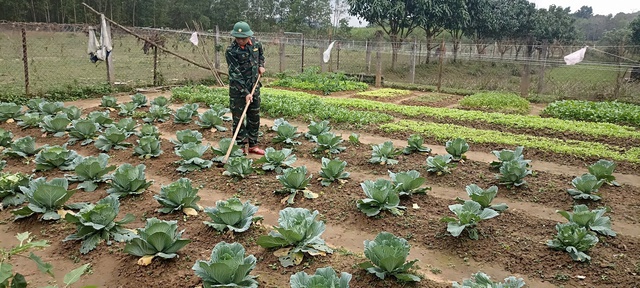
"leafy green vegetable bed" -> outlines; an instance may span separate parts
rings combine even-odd
[[[407,90],[403,90],[387,88],[384,88],[380,89],[369,91],[360,92],[355,95],[370,97],[376,98],[381,97],[379,98],[390,97],[394,97],[411,94],[412,92]]]
[[[317,91],[321,91],[326,95],[327,95],[333,92],[344,91],[351,91],[355,90],[359,91],[366,90],[369,86],[365,83],[354,81],[349,77],[341,73],[318,73],[319,69],[315,67],[307,69],[305,72],[294,76],[290,75],[283,75],[277,80],[269,84],[272,86],[286,87],[299,89]]]
[[[466,97],[459,102],[460,106],[472,109],[477,109],[495,112],[511,114],[520,114],[524,115],[530,112],[529,102],[525,99],[513,93],[508,93],[488,92],[486,93],[480,93],[469,96]]]
[[[599,102],[572,100],[555,101],[550,104],[543,110],[542,115],[561,119],[611,123],[629,125],[640,126],[640,106],[632,104],[617,102]]]

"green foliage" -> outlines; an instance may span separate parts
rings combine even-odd
[[[27,136],[25,137],[19,138],[13,141],[10,148],[4,151],[4,154],[14,157],[21,157],[26,158],[34,155],[40,152],[43,148],[47,147],[46,145],[38,148],[36,148],[35,138],[31,136]]]
[[[640,126],[640,106],[636,105],[619,102],[597,102],[574,100],[563,100],[554,102],[550,104],[542,111],[541,115],[544,116],[567,120],[609,123],[625,125]]]
[[[63,241],[82,241],[80,252],[85,254],[95,249],[101,242],[106,241],[107,245],[111,245],[111,239],[120,242],[124,242],[132,240],[135,236],[134,232],[123,227],[123,225],[131,222],[135,220],[135,216],[131,214],[127,214],[121,221],[115,221],[119,211],[120,203],[117,196],[110,195],[98,201],[96,204],[88,204],[77,213],[66,213],[65,220],[71,224],[75,224],[77,228],[77,232],[66,237]]]
[[[21,193],[20,186],[27,186],[31,180],[31,176],[21,173],[15,173],[0,172],[0,200],[2,200],[0,207],[17,206],[25,202],[25,195]]]
[[[372,145],[372,156],[369,160],[370,163],[378,164],[383,165],[387,164],[388,165],[393,165],[398,164],[398,160],[394,160],[398,155],[402,154],[402,151],[398,149],[393,147],[393,142],[389,141],[376,145]]]
[[[229,176],[236,179],[240,178],[244,179],[255,172],[252,166],[254,160],[244,157],[235,157],[228,160],[228,162],[223,167],[227,170],[223,172],[223,176]]]
[[[325,241],[320,237],[325,230],[325,223],[316,219],[320,213],[316,210],[311,213],[308,209],[287,207],[279,212],[278,226],[273,227],[274,230],[270,231],[268,235],[259,236],[257,244],[264,248],[270,249],[275,248],[292,247],[286,251],[286,255],[279,254],[279,260],[282,266],[287,267],[297,265],[301,263],[305,253],[313,256],[330,254],[334,251],[326,245]]]
[[[267,147],[265,151],[265,155],[256,161],[255,164],[262,164],[262,170],[267,171],[274,171],[279,174],[283,172],[283,168],[289,168],[298,158],[293,154],[291,149],[285,148],[281,150],[277,150],[271,147]]]
[[[529,168],[528,162],[524,161],[514,160],[510,160],[512,161],[503,162],[500,168],[500,174],[496,175],[496,179],[499,180],[501,185],[512,186],[518,187],[526,184],[525,177],[532,174],[531,169],[527,169]]]
[[[72,121],[80,119],[82,115],[82,110],[76,106],[68,106],[70,107],[65,107],[62,112],[65,114],[68,119]]]
[[[148,102],[147,98],[144,94],[138,93],[135,94],[131,96],[131,102],[135,104],[137,108],[145,107],[148,106]]]
[[[211,256],[209,261],[197,260],[192,268],[197,276],[203,279],[203,288],[226,287],[233,287],[254,288],[258,288],[258,283],[255,279],[256,277],[248,274],[256,267],[256,258],[252,255],[245,257],[245,249],[241,244],[237,243],[229,244],[223,241],[216,244],[212,251]]]
[[[14,136],[12,132],[4,129],[0,128],[0,146],[5,147],[10,147],[12,143],[13,137]]]
[[[352,275],[346,272],[341,272],[339,278],[336,272],[332,267],[317,268],[314,275],[308,275],[305,271],[298,272],[290,276],[290,288],[324,287],[343,288],[349,288],[349,283],[352,278]]]
[[[134,166],[126,162],[117,168],[112,176],[111,175],[110,188],[106,192],[117,197],[121,197],[129,195],[141,195],[148,187],[152,185],[153,180],[149,181],[146,180],[145,172],[146,166],[141,164]]]
[[[132,102],[129,102],[125,103],[119,104],[120,111],[119,109],[118,115],[122,116],[126,116],[130,117],[133,116],[136,111],[136,110],[138,107],[136,103]]]
[[[243,203],[237,198],[231,198],[227,200],[220,200],[216,201],[216,207],[208,207],[203,211],[210,217],[211,221],[203,221],[204,224],[220,232],[222,232],[227,229],[234,232],[239,233],[247,231],[252,223],[260,217],[253,217],[258,210],[258,207],[251,204],[249,200]]]
[[[171,213],[177,211],[181,211],[185,212],[186,209],[192,209],[199,212],[201,208],[197,203],[201,198],[197,194],[199,189],[192,187],[192,183],[190,179],[186,178],[182,178],[174,182],[173,182],[166,186],[162,186],[159,194],[152,197],[164,207],[156,210],[161,213]]]
[[[33,128],[38,127],[42,121],[43,117],[40,113],[36,112],[28,112],[23,115],[17,118],[17,125],[23,129]]]
[[[449,205],[449,209],[455,214],[457,218],[451,217],[444,217],[440,220],[443,222],[447,222],[447,230],[452,236],[457,237],[466,229],[468,233],[469,239],[478,240],[478,232],[476,228],[477,224],[483,220],[491,219],[499,215],[498,212],[490,208],[482,208],[482,205],[472,200],[467,200],[462,204]]]
[[[51,133],[55,137],[61,137],[66,135],[67,127],[71,122],[66,115],[61,113],[56,115],[55,117],[50,115],[45,116],[40,124],[42,132],[47,133]]]
[[[362,91],[367,89],[368,85],[364,83],[352,81],[350,78],[340,73],[319,73],[319,67],[312,67],[310,68],[306,68],[303,73],[293,76],[283,74],[281,77],[270,84],[272,86],[277,86],[316,91],[320,91],[327,95],[333,92],[356,90]]]
[[[466,191],[469,197],[474,201],[481,205],[481,208],[489,208],[496,211],[501,212],[509,208],[505,203],[492,205],[491,203],[496,196],[498,192],[498,187],[494,185],[486,189],[482,189],[477,184],[471,184],[466,187]],[[464,204],[465,200],[458,198],[455,199],[461,204]]]
[[[297,133],[297,128],[286,121],[282,118],[275,120],[272,129],[274,131],[278,134],[271,141],[276,144],[278,143],[282,143],[286,145],[300,145],[300,141],[295,141],[300,135],[300,133]]]
[[[364,241],[364,252],[365,256],[369,261],[359,264],[359,267],[363,268],[368,272],[375,275],[380,279],[384,279],[388,276],[393,276],[398,280],[404,282],[419,282],[421,278],[416,275],[409,272],[418,260],[406,261],[410,251],[410,246],[407,240],[404,239],[387,232],[380,232],[373,241],[367,240]]]
[[[360,135],[355,133],[351,133],[351,135],[349,137],[349,143],[354,146],[360,146],[358,145],[362,144],[359,139]]]
[[[611,221],[609,217],[603,217],[604,213],[608,210],[604,208],[593,210],[589,210],[588,206],[584,205],[575,205],[573,208],[573,212],[569,212],[561,210],[555,211],[571,222],[578,224],[580,227],[584,227],[590,230],[603,235],[615,237],[616,233],[611,228]]]
[[[218,143],[219,147],[212,147],[212,151],[214,155],[213,162],[217,162],[222,163],[231,143],[231,138],[222,138]],[[229,158],[239,157],[243,157],[244,155],[243,151],[241,150],[239,145],[234,143],[230,153]]]
[[[314,199],[320,196],[307,188],[308,185],[313,176],[311,175],[307,178],[307,170],[306,166],[301,166],[294,168],[289,168],[285,169],[281,175],[277,175],[276,179],[283,185],[284,189],[274,191],[277,193],[290,194],[290,195],[281,200],[281,203],[286,203],[290,205],[294,204],[295,197],[298,192],[302,192],[304,197],[310,199]]]
[[[124,248],[124,252],[139,257],[149,256],[158,257],[165,259],[171,259],[177,257],[177,252],[191,242],[191,240],[181,239],[184,230],[178,232],[177,221],[165,221],[155,218],[151,218],[146,220],[145,228],[137,228],[137,233]]]
[[[469,150],[469,146],[466,141],[465,139],[459,138],[455,138],[457,139],[450,140],[446,142],[445,148],[446,152],[450,154],[452,157],[452,161],[459,161],[465,159],[466,159],[465,153]]]
[[[485,111],[512,114],[519,114],[524,115],[528,114],[530,110],[529,101],[516,94],[510,93],[488,92],[480,93],[465,97],[465,98],[459,101],[459,105],[464,108],[477,109]]]
[[[484,273],[479,272],[472,275],[472,279],[465,279],[460,285],[457,281],[453,283],[453,288],[520,288],[524,287],[525,283],[523,279],[510,276],[504,279],[504,283],[497,283],[491,280],[491,277]]]
[[[118,104],[117,105],[117,101],[116,97],[106,95],[101,98],[101,102],[100,107],[111,108],[116,108]]]
[[[406,206],[400,206],[399,192],[397,192],[393,183],[385,179],[379,179],[374,182],[370,180],[367,180],[360,184],[367,198],[358,200],[357,203],[357,208],[368,216],[371,217],[378,215],[382,211],[388,211],[394,215],[398,216],[403,215]]]
[[[567,189],[567,191],[574,199],[578,199],[591,200],[596,201],[601,200],[601,195],[597,190],[606,182],[604,179],[598,180],[596,176],[587,173],[573,179],[571,184],[575,189]]]
[[[342,136],[338,136],[331,132],[324,132],[317,136],[314,136],[314,140],[317,144],[312,151],[312,153],[332,154],[336,154],[340,153],[347,148],[339,145],[343,142]]]
[[[38,102],[38,111],[45,115],[46,116],[53,116],[63,111],[64,107],[64,103],[62,102],[51,102],[44,100],[45,101]]]
[[[181,173],[185,173],[203,169],[211,167],[213,163],[212,161],[203,159],[202,158],[204,154],[210,147],[201,144],[191,143],[187,143],[177,150],[175,150],[175,153],[182,158],[181,160],[176,162],[180,165],[176,170]]]
[[[161,149],[161,141],[157,138],[153,136],[146,136],[137,140],[138,146],[134,148],[134,154],[139,155],[140,158],[148,159],[154,157],[159,157],[163,152]]]
[[[411,196],[415,194],[426,194],[426,191],[432,189],[429,187],[421,187],[426,182],[425,178],[421,177],[419,172],[414,170],[410,170],[410,171],[395,173],[388,171],[390,179],[395,187],[395,190],[398,192],[399,196]]]
[[[130,118],[123,118],[113,125],[125,132],[125,136],[128,138],[132,135],[136,134],[137,122],[133,118],[129,117]]]
[[[90,119],[82,119],[78,120],[73,120],[70,128],[69,129],[69,139],[67,142],[68,145],[73,145],[79,141],[82,141],[81,144],[83,146],[87,145],[93,142],[98,136],[99,130],[100,128],[98,124],[94,122]]]
[[[83,183],[78,184],[77,189],[84,189],[84,191],[89,192],[95,191],[98,187],[98,183],[103,183],[110,179],[109,178],[108,173],[116,169],[115,165],[108,165],[109,155],[102,153],[96,157],[92,156],[88,157],[77,157],[73,165],[74,167],[75,175],[70,176],[64,175],[71,181]]]
[[[10,119],[16,119],[20,116],[22,115],[22,106],[18,105],[15,103],[9,103],[4,102],[0,103],[0,122],[5,122]]]
[[[189,104],[185,104],[181,107],[178,109],[182,109],[191,112],[191,117],[198,116],[198,112],[199,104],[197,103],[191,103]],[[223,120],[227,120],[227,118],[223,116],[225,112],[226,113],[230,111],[228,108],[220,106],[215,106],[211,108],[211,109],[217,112],[219,116],[223,117]]]
[[[187,124],[191,122],[192,120],[192,110],[183,107],[178,109],[177,109],[174,114],[174,123],[179,124]]]
[[[42,103],[46,101],[45,99],[41,98],[31,98],[33,99],[29,99],[26,104],[28,113],[38,113],[43,111],[40,108],[40,103]]]
[[[316,137],[323,133],[329,132],[331,129],[330,125],[329,127],[329,122],[328,120],[324,120],[319,122],[311,121],[311,122],[307,127],[309,132],[305,133],[305,137],[311,141],[315,141],[315,137]]]
[[[75,190],[68,190],[68,181],[64,178],[55,178],[48,182],[47,182],[45,177],[41,177],[30,182],[29,182],[28,186],[21,186],[20,189],[24,195],[26,200],[29,204],[19,209],[12,211],[16,219],[26,218],[34,214],[43,214],[41,220],[57,220],[61,217],[57,211],[62,208],[65,203],[75,192]]]
[[[87,118],[98,124],[103,128],[107,128],[113,124],[113,119],[111,119],[109,115],[109,111],[93,111],[88,114]]]
[[[350,176],[350,172],[343,172],[348,162],[337,159],[330,159],[323,157],[321,161],[322,161],[322,165],[320,173],[321,181],[321,186],[328,186],[332,183],[337,181],[341,184],[344,184]]]
[[[164,96],[159,96],[150,102],[151,105],[162,106],[168,106],[169,102],[169,100]]]
[[[421,135],[417,134],[412,134],[408,139],[408,146],[403,149],[403,153],[407,155],[414,153],[429,153],[433,150],[432,149],[423,145],[424,141]]]
[[[439,176],[443,174],[447,174],[451,173],[449,168],[449,164],[454,157],[449,154],[445,154],[443,155],[429,156],[426,161],[427,167],[427,172],[435,173]]]
[[[524,158],[523,151],[524,147],[518,146],[515,150],[511,150],[505,149],[498,151],[495,150],[491,152],[499,159],[490,163],[491,168],[499,170],[504,162],[515,161],[526,162],[528,166],[531,160],[525,160]]]
[[[139,130],[136,134],[139,138],[141,138],[145,136],[153,136],[157,138],[161,135],[157,127],[152,124],[146,123],[141,126]]]
[[[556,250],[563,250],[569,253],[573,260],[582,262],[591,260],[591,257],[584,253],[597,244],[600,240],[595,235],[586,228],[572,222],[562,224],[560,222],[556,226],[557,234],[555,238],[547,241],[547,246]]]
[[[197,125],[204,129],[210,129],[214,128],[218,131],[223,132],[228,130],[224,127],[223,118],[218,113],[218,112],[212,109],[210,109],[199,115],[199,121],[195,121]]]
[[[171,115],[171,109],[165,106],[155,106],[155,105],[150,107],[149,111],[146,115],[146,117],[142,119],[146,123],[161,122],[165,122],[169,120]]]
[[[402,90],[390,88],[380,88],[382,89],[378,89],[369,91],[360,92],[356,93],[356,95],[376,98],[381,98],[394,97],[406,95],[410,94],[413,92],[406,90]]]
[[[44,147],[36,156],[35,160],[36,166],[35,171],[47,171],[55,168],[59,168],[61,170],[73,170],[76,158],[80,157],[75,150],[67,150],[66,145],[62,146],[55,145],[57,146],[52,146]]]
[[[95,142],[95,147],[104,152],[107,152],[112,149],[121,150],[125,149],[132,146],[132,144],[124,141],[127,137],[124,131],[114,126],[113,126],[106,129],[102,134],[98,136],[98,138]]]
[[[604,180],[607,184],[615,186],[621,186],[614,180],[616,179],[613,173],[617,165],[612,161],[605,160],[601,159],[588,167],[589,173],[595,176],[599,180]]]
[[[179,149],[184,145],[188,143],[190,143],[201,144],[202,142],[203,137],[201,133],[193,130],[187,129],[187,130],[176,131],[176,138],[178,139],[173,139],[169,140],[175,145],[175,150]]]

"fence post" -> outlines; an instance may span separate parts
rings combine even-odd
[[[410,76],[411,84],[414,84],[415,82],[416,63],[417,45],[417,40],[415,37],[411,47],[410,70]]]
[[[367,74],[370,74],[371,72],[371,44],[369,39],[367,39],[365,44],[366,46],[366,59],[365,59],[367,67]]]
[[[523,69],[521,75],[521,84],[520,89],[521,97],[526,98],[528,98],[529,94],[530,80],[530,62],[532,55],[531,51],[530,50],[530,46],[532,45],[532,41],[530,38],[529,40],[524,48],[527,49],[525,53],[525,61],[523,65]]]
[[[158,50],[157,46],[154,45],[153,48],[154,57],[153,58],[153,85],[155,86],[159,86],[158,79],[157,67],[158,59]]]
[[[548,40],[543,40],[542,49],[541,53],[539,55],[542,61],[541,60],[539,75],[537,92],[538,94],[542,94],[544,90],[545,86],[545,66],[547,58],[548,49],[549,47]]]
[[[219,28],[217,24],[216,27],[216,31],[214,41],[214,55],[215,69],[220,69],[220,61],[218,45],[219,45]]]
[[[444,54],[446,53],[445,48],[445,42],[443,37],[443,39],[440,47],[439,60],[439,70],[438,79],[437,92],[439,93],[441,92],[441,88],[443,71],[443,62]]]
[[[341,46],[341,42],[336,43],[337,45],[337,58],[336,63],[337,61],[336,70],[338,70],[340,69],[340,54]]]
[[[304,72],[304,57],[305,45],[305,41],[304,34],[302,34],[302,38],[301,55],[301,73]]]
[[[112,60],[113,54],[113,49],[111,52],[107,53],[105,61],[107,70],[107,80],[110,86],[113,86],[114,82],[114,69]],[[106,23],[107,27],[108,35],[112,35],[110,27],[111,25],[108,23]]]
[[[318,41],[319,53],[320,58],[321,72],[326,72],[326,66],[323,59],[324,45],[324,41],[322,40],[316,40]]]
[[[285,65],[285,52],[284,33],[282,29],[281,29],[279,33],[279,61],[280,59],[279,67],[279,71],[280,73],[284,72],[286,66]]]
[[[375,86],[376,88],[380,88],[382,84],[382,61],[381,57],[382,41],[382,32],[378,30],[376,37],[376,69]]]
[[[25,91],[25,95],[29,95],[30,94],[29,87],[29,80],[28,63],[27,44],[26,31],[24,27],[22,27],[21,32],[22,38],[23,58],[24,71]]]

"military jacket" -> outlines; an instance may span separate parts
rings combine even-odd
[[[231,97],[244,97],[250,93],[257,79],[259,67],[264,67],[264,57],[262,44],[252,37],[249,42],[242,48],[235,40],[227,49],[225,55],[228,66],[229,80],[229,93]],[[260,83],[257,88],[261,87]]]

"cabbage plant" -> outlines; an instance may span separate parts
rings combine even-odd
[[[136,111],[136,110],[138,107],[136,103],[132,102],[126,102],[128,103],[123,103],[119,104],[119,110],[118,115],[123,116],[133,116]]]
[[[523,161],[530,165],[531,160],[525,160],[524,158],[523,151],[524,147],[520,146],[513,150],[504,149],[500,151],[495,150],[491,152],[499,159],[490,163],[491,168],[499,170],[504,162],[514,161]]]
[[[132,146],[132,144],[125,141],[127,137],[124,131],[114,126],[108,128],[100,135],[98,137],[94,144],[96,148],[104,152],[110,151],[111,149],[122,150]]]
[[[36,156],[35,160],[36,166],[35,171],[47,171],[56,168],[66,171],[75,169],[74,168],[76,158],[80,157],[76,151],[67,149],[66,145],[62,146],[55,145],[57,146],[49,146],[42,149]]]
[[[469,150],[469,146],[465,140],[461,138],[455,138],[457,139],[450,140],[446,142],[445,148],[446,152],[452,155],[452,160],[455,161],[459,161],[465,159],[466,159],[465,153]]]
[[[10,148],[4,151],[4,154],[14,157],[21,157],[26,158],[35,155],[40,152],[44,148],[49,146],[45,146],[47,145],[37,148],[36,147],[35,139],[31,136],[27,136],[25,137],[19,138],[15,140],[11,144]]]
[[[4,102],[0,103],[0,122],[5,122],[9,120],[10,119],[16,119],[20,116],[22,115],[22,106],[16,104],[12,102]]]
[[[319,153],[336,154],[340,153],[347,148],[339,145],[343,142],[342,137],[338,136],[330,132],[326,132],[314,137],[314,139],[317,144],[312,151],[312,153]]]
[[[112,125],[114,120],[110,118],[110,114],[109,111],[93,111],[88,114],[87,118],[92,120],[96,123],[102,128],[106,128]]]
[[[38,103],[38,111],[45,115],[45,116],[48,115],[52,116],[58,114],[58,112],[62,112],[64,108],[64,103],[62,102],[50,102],[45,100]]]
[[[146,117],[142,119],[146,123],[161,122],[165,122],[169,120],[172,112],[168,107],[164,106],[155,106],[155,105],[150,107],[149,111],[146,115]]]
[[[426,179],[420,176],[420,172],[413,170],[409,171],[396,173],[389,171],[389,176],[395,187],[395,190],[398,192],[399,196],[410,196],[416,194],[426,194],[426,191],[432,189],[429,187],[422,187],[426,181]]]
[[[12,132],[4,129],[0,128],[0,146],[5,147],[10,147],[14,136]]]
[[[176,162],[180,165],[176,170],[181,173],[185,173],[208,168],[212,166],[213,162],[210,160],[206,160],[202,158],[204,154],[210,147],[201,144],[191,143],[187,143],[181,148],[175,151],[176,154],[182,158],[182,159]]]
[[[212,161],[222,163],[231,143],[231,138],[222,138],[218,143],[218,147],[212,147],[211,150],[214,155]],[[244,152],[242,151],[240,146],[234,143],[229,156],[229,159],[236,157],[244,157]]]
[[[93,142],[98,137],[100,126],[96,123],[89,119],[82,119],[73,121],[69,130],[69,139],[67,142],[68,145],[73,145],[79,141],[82,141],[81,144],[83,146],[87,145]]]
[[[587,173],[573,179],[572,182],[573,189],[567,189],[568,194],[570,194],[574,199],[578,199],[591,200],[596,201],[601,200],[601,195],[597,190],[607,181],[604,179],[598,180],[596,176]]]
[[[374,182],[370,180],[367,180],[360,184],[367,198],[358,200],[357,203],[357,208],[368,216],[371,217],[378,215],[382,211],[388,211],[394,215],[398,216],[403,214],[406,207],[400,205],[399,193],[395,190],[395,186],[389,181],[385,179],[379,179]]]
[[[66,237],[63,241],[82,241],[80,249],[81,254],[85,254],[95,249],[99,243],[106,241],[107,245],[111,245],[111,239],[120,242],[124,242],[129,241],[135,237],[135,233],[132,231],[122,226],[135,220],[135,216],[131,214],[127,214],[122,220],[116,221],[119,211],[120,203],[117,197],[112,194],[98,201],[96,204],[88,204],[77,213],[66,213],[65,220],[71,224],[75,224],[77,228],[77,232]]]
[[[556,250],[562,250],[568,252],[572,259],[579,262],[590,261],[592,258],[585,253],[599,242],[599,240],[597,236],[586,228],[579,225],[573,222],[567,223],[558,223],[556,226],[557,234],[555,238],[547,241],[547,246]]]
[[[344,172],[347,162],[336,159],[329,159],[323,157],[321,160],[322,165],[321,170],[319,174],[321,178],[320,179],[322,186],[328,186],[332,183],[337,181],[341,184],[344,184],[350,176],[350,172]]]
[[[358,145],[362,144],[359,137],[360,137],[360,135],[355,133],[351,133],[348,140],[351,145],[356,146],[360,146]]]
[[[174,144],[176,150],[181,148],[184,144],[190,143],[201,144],[202,142],[203,137],[201,133],[193,130],[187,129],[187,130],[176,131],[176,139],[171,139],[170,142]]]
[[[211,129],[215,128],[218,131],[223,132],[228,130],[224,126],[223,119],[214,109],[209,109],[199,115],[199,119],[195,123],[203,129]]]
[[[81,157],[76,158],[74,165],[75,175],[66,176],[70,181],[77,182],[82,182],[77,185],[77,189],[82,189],[87,192],[95,191],[98,187],[98,183],[105,183],[109,178],[108,173],[116,169],[115,165],[108,165],[109,155],[102,153],[97,156]]]
[[[249,200],[243,203],[237,198],[231,198],[227,200],[218,200],[215,207],[208,207],[204,209],[205,214],[207,214],[211,221],[203,221],[204,224],[220,232],[222,232],[227,229],[233,232],[239,233],[247,231],[252,223],[263,218],[261,217],[254,217],[255,213],[258,211],[258,207],[251,204]]]
[[[229,116],[225,115],[225,114],[230,113],[230,109],[224,105],[220,104],[213,104],[215,105],[210,105],[210,109],[214,111],[223,121],[231,121],[233,117]],[[192,108],[191,108],[194,112],[193,116],[197,116],[197,111],[198,107],[196,103],[191,103],[193,104],[186,104],[182,107],[188,106],[186,105],[191,105]]]
[[[312,174],[307,178],[307,171],[306,166],[301,166],[294,168],[289,168],[285,169],[281,175],[277,175],[276,178],[283,186],[284,188],[280,190],[274,191],[277,193],[290,194],[281,200],[281,203],[286,203],[290,205],[294,204],[295,197],[298,192],[302,192],[304,197],[310,199],[314,199],[320,196],[307,188],[312,177]]]
[[[410,155],[408,154],[417,153],[429,153],[433,150],[432,149],[423,145],[424,141],[421,135],[417,134],[412,134],[408,139],[408,146],[403,149],[403,154]]]
[[[410,251],[410,246],[407,240],[404,239],[387,232],[380,232],[373,241],[367,240],[364,241],[364,255],[370,261],[359,264],[359,266],[368,272],[375,275],[380,279],[384,279],[389,276],[393,276],[398,280],[404,282],[419,282],[420,278],[416,275],[409,272],[418,260],[406,261]]]
[[[617,165],[612,161],[602,159],[588,167],[589,173],[595,176],[599,180],[604,180],[607,184],[615,186],[620,186],[620,184],[615,181],[617,179],[612,175]]]
[[[455,214],[457,218],[451,217],[444,217],[440,220],[447,223],[447,230],[452,236],[457,237],[466,229],[468,233],[469,239],[478,240],[478,232],[476,228],[477,224],[483,220],[491,219],[499,215],[498,212],[490,208],[484,208],[478,203],[472,200],[467,200],[462,204],[449,205],[449,209]]]
[[[453,158],[450,154],[445,154],[443,155],[429,156],[426,161],[427,167],[427,172],[434,173],[439,176],[445,174],[451,173],[450,168],[449,170],[449,165]]]
[[[398,164],[398,160],[394,159],[403,152],[398,149],[394,148],[393,144],[390,140],[380,144],[372,145],[372,155],[368,162],[383,165],[387,164],[388,165],[393,165]]]
[[[130,117],[128,118],[124,118],[115,123],[114,126],[122,130],[127,138],[136,133],[135,129],[137,128],[137,121]]]
[[[196,111],[200,108],[198,103],[187,103],[178,109],[184,109],[190,111],[191,111],[191,117],[194,117],[199,115],[198,111]],[[225,117],[223,117],[223,115],[231,110],[222,106],[219,106],[223,109],[219,110],[218,110],[211,108],[223,118],[224,121]]]
[[[148,106],[148,102],[147,98],[144,94],[138,93],[136,93],[129,98],[131,98],[131,102],[133,103],[139,108]]]
[[[274,171],[279,174],[285,169],[291,167],[293,163],[297,160],[297,157],[292,153],[292,149],[284,148],[281,150],[277,150],[271,147],[265,148],[265,155],[263,156],[254,163],[258,164],[262,164],[262,170],[267,171]]]
[[[235,178],[235,179],[244,178],[254,173],[254,170],[252,166],[254,160],[244,157],[235,157],[228,160],[228,162],[223,167],[227,170],[223,172],[223,176],[229,176]]]
[[[186,178],[182,178],[174,182],[173,182],[166,186],[162,186],[159,194],[152,197],[164,207],[156,210],[161,213],[170,213],[180,211],[187,215],[195,216],[201,208],[197,203],[201,198],[197,195],[198,189],[193,187],[190,179]]]
[[[313,142],[315,141],[315,137],[319,136],[319,135],[330,131],[332,129],[329,125],[329,121],[327,120],[322,120],[324,121],[317,122],[313,121],[307,126],[308,130],[308,132],[304,134],[306,138]]]
[[[26,104],[28,113],[32,113],[34,112],[41,113],[42,111],[40,108],[40,103],[42,103],[46,101],[45,99],[41,98],[31,98],[33,99],[29,99]]]
[[[0,209],[9,206],[17,206],[25,202],[26,197],[21,192],[20,187],[23,186],[27,187],[31,180],[31,176],[21,173],[12,173],[0,172],[0,201],[1,199]]]
[[[106,95],[101,98],[101,102],[100,106],[102,107],[109,108],[113,108],[117,107],[117,101],[116,97]]]
[[[188,108],[183,107],[178,109],[174,112],[174,123],[181,124],[187,124],[191,122],[192,120],[192,113],[193,111]]]
[[[26,218],[34,214],[43,214],[40,220],[57,220],[61,218],[61,210],[66,202],[75,192],[75,190],[68,190],[68,181],[64,178],[56,178],[47,182],[45,177],[41,177],[28,183],[28,186],[21,186],[20,189],[29,205],[12,211],[16,219]]]
[[[185,230],[178,231],[177,221],[165,221],[154,218],[146,219],[146,224],[144,228],[137,228],[137,233],[124,248],[124,252],[141,258],[138,260],[137,264],[145,266],[150,264],[153,258],[157,257],[165,259],[172,259],[178,256],[177,252],[192,241],[181,237]]]
[[[169,100],[164,96],[159,96],[155,98],[150,102],[151,105],[162,106],[168,106],[169,102]]]
[[[532,171],[528,168],[529,166],[528,162],[516,160],[511,160],[513,161],[503,162],[500,168],[500,174],[496,175],[496,179],[500,180],[499,184],[504,185],[510,186],[514,186],[518,187],[526,184],[526,181],[523,179],[527,176],[532,175]]]
[[[223,241],[216,244],[211,253],[210,260],[206,261],[201,260],[197,260],[192,268],[197,276],[203,279],[203,288],[230,287],[257,288],[259,283],[255,280],[256,276],[248,275],[256,267],[256,258],[252,255],[245,257],[245,248],[239,243],[234,243],[230,244]]]
[[[153,136],[157,138],[161,135],[158,128],[152,124],[145,123],[140,127],[138,132],[135,134],[140,138],[141,138],[145,136]]]
[[[161,141],[157,138],[153,136],[146,136],[137,140],[138,145],[134,149],[134,154],[139,155],[139,159],[140,158],[148,159],[154,157],[159,157],[163,152],[161,149]]]
[[[297,133],[297,128],[281,118],[274,121],[274,125],[272,128],[273,131],[276,131],[277,134],[272,140],[273,143],[282,143],[286,145],[298,145],[302,144],[298,141],[294,140],[300,137],[300,133]]]
[[[143,193],[146,189],[152,185],[153,181],[146,181],[145,170],[146,166],[143,164],[139,164],[138,166],[134,166],[128,163],[125,163],[117,168],[111,177],[110,186],[106,192],[119,197],[130,195],[138,195]]]
[[[482,189],[482,188],[475,184],[470,184],[465,188],[468,195],[472,200],[480,204],[482,208],[489,208],[499,212],[505,211],[508,207],[505,203],[497,204],[492,205],[491,203],[496,196],[498,192],[498,187],[494,185],[486,189]],[[459,198],[455,199],[462,204],[466,201]]]
[[[42,132],[50,134],[53,134],[54,137],[60,137],[65,136],[68,126],[71,122],[65,114],[58,114],[55,116],[49,115],[44,117],[40,125]]]
[[[581,227],[583,227],[602,235],[615,237],[616,233],[611,228],[611,221],[609,217],[602,216],[607,212],[606,208],[591,210],[585,205],[575,205],[572,212],[557,210],[557,212],[569,221],[577,224]]]
[[[303,271],[293,274],[290,278],[290,288],[324,287],[341,288],[349,288],[349,283],[352,278],[352,275],[346,272],[342,272],[339,276],[332,267],[317,268],[314,275],[309,275]]]
[[[278,226],[273,227],[274,230],[270,231],[268,235],[259,236],[257,244],[264,248],[288,248],[277,250],[274,254],[279,257],[279,260],[282,266],[287,267],[297,265],[301,263],[305,253],[314,256],[330,254],[334,251],[326,245],[325,241],[320,237],[325,230],[325,223],[316,219],[320,213],[316,210],[312,212],[307,209],[287,207],[279,212]]]
[[[77,120],[81,118],[82,114],[82,110],[76,106],[68,106],[70,107],[65,107],[62,112],[63,112],[70,121]]]
[[[23,129],[25,129],[39,127],[43,117],[40,113],[36,112],[29,112],[17,118],[17,125]]]
[[[453,288],[522,288],[526,284],[522,278],[518,278],[511,276],[505,278],[503,283],[495,282],[486,274],[481,272],[479,272],[471,275],[473,276],[469,279],[465,279],[460,285],[457,281],[453,283]]]

